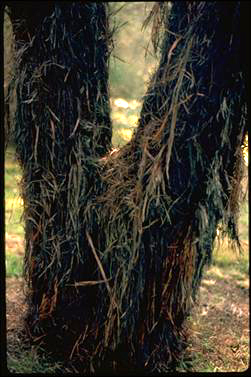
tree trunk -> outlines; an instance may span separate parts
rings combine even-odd
[[[160,64],[152,78],[144,100],[138,128],[131,141],[116,154],[108,155],[111,138],[107,84],[108,75],[107,66],[109,34],[106,16],[106,7],[101,3],[55,3],[49,17],[44,17],[36,29],[26,33],[26,43],[20,51],[17,87],[18,102],[15,128],[17,151],[24,173],[23,183],[26,223],[26,275],[30,289],[28,293],[30,313],[27,322],[34,337],[43,338],[48,347],[52,338],[58,339],[58,347],[70,360],[76,357],[85,373],[104,371],[105,366],[116,372],[136,371],[138,367],[145,372],[166,372],[175,364],[186,342],[185,319],[189,314],[202,276],[204,264],[210,262],[217,227],[220,220],[238,244],[236,225],[241,171],[241,148],[246,130],[246,89],[242,74],[240,42],[240,2],[177,2],[170,9],[169,4],[156,3],[151,14],[156,47],[160,53]],[[16,33],[17,43],[24,35]]]
[[[76,334],[73,329],[79,326],[78,333],[83,330],[85,324],[76,320],[84,306],[85,315],[91,316],[93,296],[92,291],[82,292],[73,284],[80,280],[95,280],[96,263],[86,239],[83,215],[97,172],[97,161],[110,150],[112,136],[108,87],[108,59],[110,51],[110,35],[108,24],[107,7],[104,3],[12,2],[9,6],[11,19],[13,23],[16,46],[16,85],[17,101],[16,122],[14,131],[17,155],[23,171],[22,192],[24,203],[25,235],[26,248],[25,257],[25,273],[28,286],[27,297],[29,304],[27,322],[34,339],[39,338],[48,332],[51,327],[56,327],[59,334],[52,343],[53,350],[63,343],[68,356],[74,346],[70,341],[63,342],[64,333]]]

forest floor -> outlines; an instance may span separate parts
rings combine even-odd
[[[189,341],[189,345],[184,358],[192,357],[191,370],[199,372],[240,372],[246,370],[249,366],[250,349],[249,292],[249,277],[247,273],[241,272],[238,267],[234,265],[226,267],[216,262],[205,274],[200,289],[200,294],[199,305],[195,307],[189,319],[190,329],[191,335]]]

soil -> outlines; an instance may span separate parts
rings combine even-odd
[[[23,237],[13,234],[10,234],[6,233],[6,247],[8,250],[9,251],[19,255],[23,256],[24,252],[23,253],[24,248],[24,244]]]
[[[208,270],[202,282],[200,289],[200,294],[199,305],[195,307],[190,319],[190,328],[191,334],[189,346],[187,350],[187,354],[193,355],[196,360],[196,369],[193,371],[200,371],[206,367],[208,371],[223,372],[239,372],[244,371],[249,367],[250,345],[249,306],[249,278],[237,282],[234,277],[228,276],[220,276],[222,273],[221,269],[215,267]],[[208,365],[204,364],[206,359]],[[214,273],[215,269],[217,273]]]

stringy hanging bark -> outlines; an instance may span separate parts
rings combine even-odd
[[[210,263],[217,227],[221,222],[232,239],[239,245],[237,226],[238,203],[241,192],[239,183],[242,172],[241,161],[241,148],[246,130],[246,91],[241,68],[240,33],[239,29],[240,17],[240,3],[222,4],[215,2],[174,2],[171,11],[167,4],[155,4],[150,16],[153,20],[153,41],[160,54],[160,64],[152,78],[144,100],[138,127],[131,141],[117,153],[106,159],[102,176],[105,184],[102,192],[87,209],[86,223],[92,224],[91,218],[99,219],[98,229],[102,229],[101,238],[93,244],[104,268],[107,285],[99,286],[100,298],[105,305],[99,305],[97,316],[105,325],[103,347],[116,349],[119,345],[131,362],[145,370],[166,372],[178,358],[185,343],[184,321],[189,313],[206,264]],[[91,225],[90,232],[92,239],[96,239]],[[104,299],[106,294],[108,298],[108,308]]]
[[[239,244],[236,226],[242,169],[241,147],[246,131],[246,89],[243,77],[240,46],[240,2],[186,2],[176,1],[171,7],[166,3],[156,3],[146,22],[153,22],[153,44],[160,57],[160,63],[150,82],[143,104],[138,127],[131,141],[116,153],[109,154],[111,134],[107,85],[107,61],[110,34],[106,20],[105,6],[101,3],[86,4],[82,3],[56,4],[50,16],[44,19],[32,39],[20,51],[17,85],[16,141],[18,154],[23,170],[23,194],[25,205],[26,233],[26,277],[28,284],[29,313],[27,324],[34,340],[42,341],[47,348],[56,341],[61,354],[88,374],[108,369],[115,372],[141,371],[148,372],[167,372],[179,358],[186,341],[185,320],[189,314],[206,264],[210,262],[217,226],[221,223],[235,242]]]
[[[26,245],[25,256],[25,277],[27,284],[28,313],[26,322],[33,339],[43,340],[49,334],[51,346],[55,350],[65,347],[65,353],[69,356],[77,333],[83,328],[82,319],[82,311],[89,319],[93,316],[91,303],[94,299],[91,292],[82,295],[87,297],[81,301],[82,294],[74,286],[75,281],[84,279],[88,280],[96,269],[96,264],[86,242],[83,214],[88,198],[88,193],[93,184],[98,159],[110,150],[112,136],[108,90],[108,60],[111,44],[111,37],[108,25],[107,6],[102,3],[87,4],[80,2],[74,3],[50,4],[49,9],[44,2],[37,4],[41,8],[41,18],[31,25],[30,13],[35,12],[34,4],[21,7],[16,4],[11,7],[11,17],[14,25],[16,44],[16,91],[17,101],[16,122],[14,131],[17,155],[23,172],[22,193],[24,204],[25,238]],[[69,339],[64,342],[63,337],[68,333]]]

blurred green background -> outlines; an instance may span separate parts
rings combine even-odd
[[[115,14],[111,22],[117,29],[114,35],[114,48],[110,64],[110,73],[111,97],[121,97],[128,101],[133,99],[140,100],[145,91],[150,72],[152,71],[156,63],[156,59],[153,55],[150,42],[151,31],[149,26],[142,30],[143,23],[147,15],[155,2],[119,2],[115,3],[110,3],[111,11]]]

